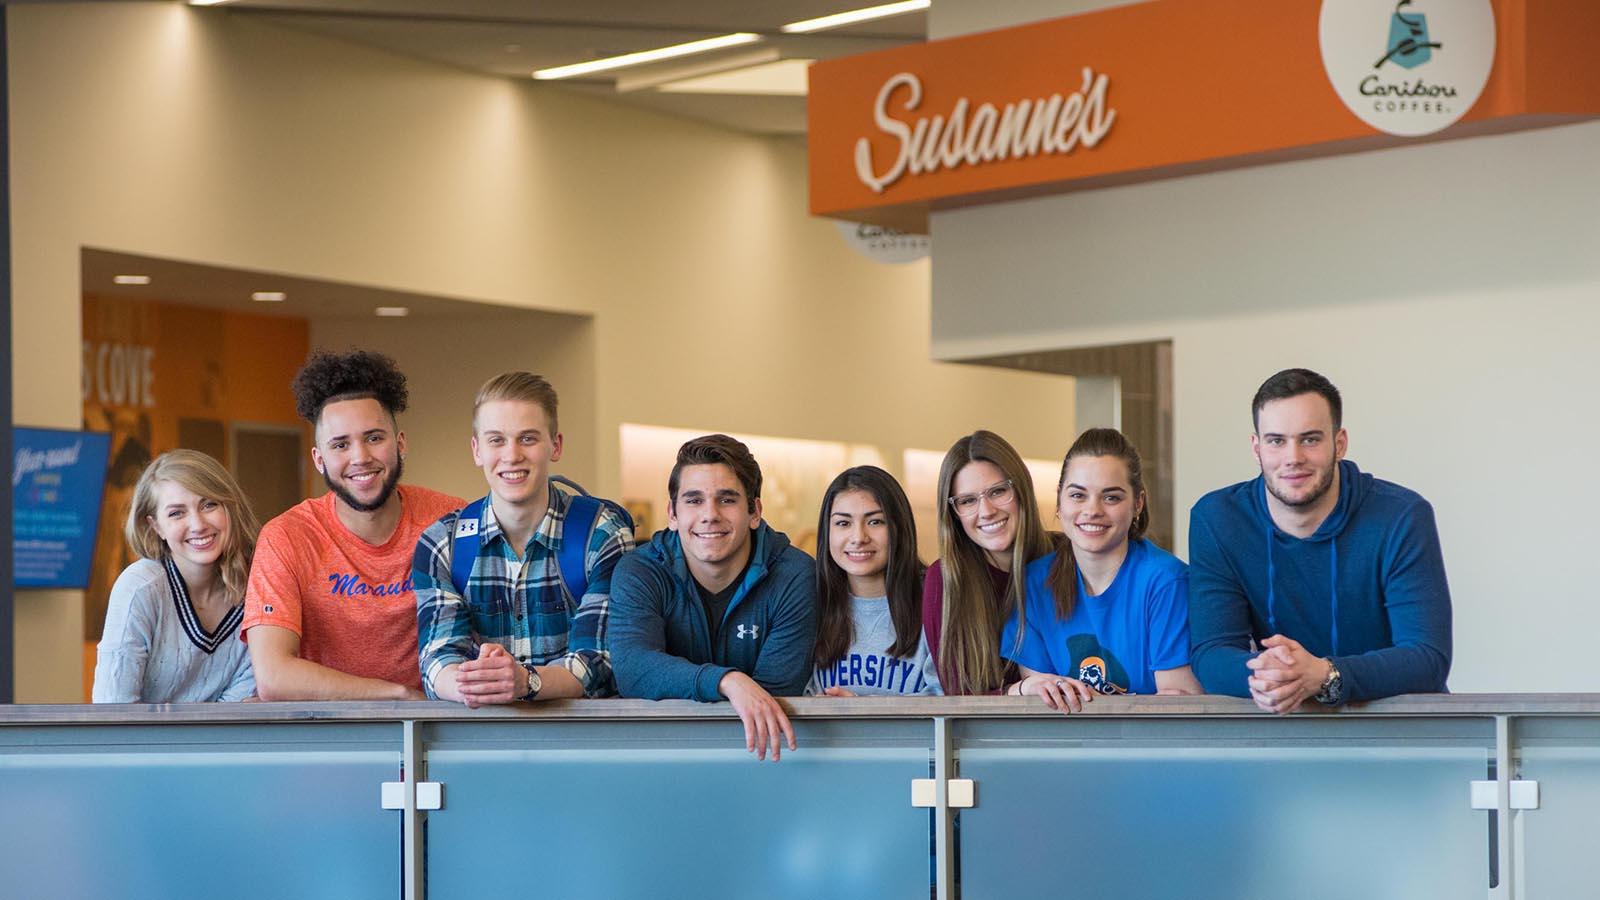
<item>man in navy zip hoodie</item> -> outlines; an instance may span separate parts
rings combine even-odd
[[[1320,374],[1291,368],[1269,378],[1253,398],[1253,449],[1263,474],[1255,479],[1209,493],[1193,507],[1190,523],[1190,611],[1193,669],[1208,692],[1251,697],[1265,711],[1288,714],[1309,699],[1329,705],[1421,692],[1444,692],[1451,659],[1451,604],[1432,508],[1418,493],[1364,473],[1344,457],[1349,440],[1341,425],[1342,405],[1338,390]]]
[[[717,433],[694,439],[681,446],[669,480],[669,528],[656,533],[648,544],[619,561],[611,582],[610,643],[616,685],[621,696],[650,699],[684,698],[707,702],[729,699],[744,724],[747,750],[778,760],[783,737],[792,751],[796,745],[792,726],[774,696],[800,696],[810,676],[816,629],[814,561],[761,520],[761,471],[745,444]]]

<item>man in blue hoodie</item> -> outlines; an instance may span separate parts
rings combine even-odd
[[[729,700],[744,724],[747,750],[778,760],[784,738],[792,751],[796,746],[793,728],[774,696],[800,696],[810,675],[816,628],[814,563],[761,519],[761,471],[746,445],[726,435],[714,434],[693,439],[681,447],[669,478],[669,528],[656,533],[648,544],[620,560],[611,581],[610,644],[616,685],[621,696],[650,699],[684,698],[707,702]]]
[[[1262,472],[1258,478],[1209,493],[1193,507],[1190,523],[1190,612],[1193,668],[1207,692],[1251,697],[1264,711],[1290,713],[1309,699],[1329,706],[1408,693],[1444,691],[1451,658],[1451,605],[1432,507],[1416,492],[1361,472],[1345,455],[1349,438],[1341,426],[1342,404],[1338,391],[1325,377],[1305,369],[1287,369],[1269,378],[1254,395],[1252,447]]]

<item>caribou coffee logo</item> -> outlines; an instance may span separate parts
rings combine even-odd
[[[931,241],[928,235],[908,233],[893,229],[863,223],[847,222],[835,222],[839,233],[853,249],[875,262],[895,264],[913,262],[930,255]]]
[[[1399,0],[1392,18],[1387,52],[1374,64],[1373,69],[1381,69],[1385,63],[1392,62],[1407,69],[1415,68],[1430,61],[1433,49],[1441,48],[1441,44],[1429,41],[1426,16],[1421,14],[1407,15],[1401,11],[1412,4],[1412,0]]]
[[[1320,19],[1320,44],[1325,70],[1337,95],[1354,114],[1376,129],[1393,135],[1414,136],[1438,132],[1459,120],[1480,97],[1494,60],[1495,24],[1489,0],[1323,0]]]

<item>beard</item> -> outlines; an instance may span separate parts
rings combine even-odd
[[[1303,497],[1296,499],[1286,495],[1279,487],[1275,478],[1268,476],[1264,478],[1268,492],[1280,502],[1289,508],[1301,508],[1313,505],[1322,500],[1332,486],[1335,468],[1338,464],[1336,460],[1335,463],[1322,471],[1320,476]]]
[[[342,481],[336,481],[330,476],[325,468],[322,473],[327,487],[343,502],[352,509],[363,513],[376,511],[386,504],[394,492],[403,472],[403,459],[397,456],[395,464],[388,469],[389,473],[382,483],[379,493],[375,500],[369,503],[360,501],[347,489]]]

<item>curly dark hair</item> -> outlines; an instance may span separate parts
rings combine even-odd
[[[324,407],[330,402],[368,398],[377,400],[392,416],[405,411],[408,400],[407,380],[392,358],[376,352],[358,350],[342,353],[319,349],[314,351],[293,380],[291,387],[295,397],[297,414],[315,426]]]

